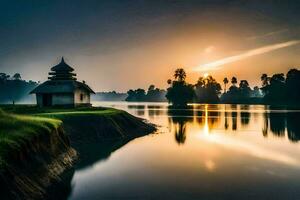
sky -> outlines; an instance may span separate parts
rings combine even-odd
[[[226,77],[236,76],[238,80],[247,79],[252,86],[260,84],[260,74],[265,73],[270,74],[286,72],[291,68],[299,68],[300,64],[300,0],[239,0],[105,0],[88,0],[84,1],[72,0],[34,0],[23,1],[19,0],[0,0],[0,72],[11,74],[20,73],[25,80],[43,81],[47,80],[49,70],[64,56],[66,62],[76,70],[78,80],[84,80],[96,91],[108,91],[115,90],[123,93],[132,88],[142,88],[147,89],[150,84],[163,88],[167,88],[167,79],[172,78],[173,73],[176,68],[184,68],[187,72],[187,81],[194,84],[199,77],[206,73],[210,74],[220,82]]]

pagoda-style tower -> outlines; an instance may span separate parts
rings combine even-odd
[[[52,68],[48,78],[49,80],[37,86],[34,90],[29,93],[36,94],[37,104],[41,107],[48,106],[46,107],[53,106],[66,106],[70,107],[83,106],[90,106],[90,94],[95,93],[84,81],[80,82],[76,80],[76,75],[77,74],[73,73],[74,69],[65,63],[64,59],[62,58],[60,63]]]
[[[65,62],[63,57],[62,56],[61,62],[57,65],[51,68],[51,72],[49,72],[50,77],[47,78],[50,80],[78,80],[76,79],[76,75],[75,73],[71,73],[75,70],[67,64]]]

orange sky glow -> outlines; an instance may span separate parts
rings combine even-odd
[[[29,25],[25,27],[16,25],[19,19],[15,19],[13,27],[8,24],[6,40],[2,42],[3,46],[0,71],[12,74],[17,72],[21,73],[23,78],[39,81],[46,80],[50,67],[58,63],[62,55],[66,62],[75,68],[79,80],[84,80],[96,91],[114,91],[125,92],[130,89],[141,88],[147,89],[149,85],[153,84],[160,88],[166,88],[168,79],[172,78],[174,70],[179,67],[185,69],[187,73],[187,81],[194,84],[198,78],[206,73],[210,74],[221,83],[224,77],[236,76],[238,80],[247,79],[251,86],[260,85],[260,74],[286,73],[290,68],[300,67],[300,46],[298,21],[294,15],[298,13],[290,11],[294,8],[287,4],[269,4],[250,2],[242,4],[238,1],[226,4],[203,4],[197,1],[160,1],[162,2],[143,1],[135,4],[127,2],[121,3],[108,2],[102,3],[94,1],[94,11],[81,6],[70,6],[62,3],[50,5],[57,11],[57,16],[42,15],[40,6],[30,13],[30,8],[19,21]],[[76,20],[77,13],[82,13]],[[39,32],[31,32],[39,28]],[[75,5],[84,3],[78,1]]]

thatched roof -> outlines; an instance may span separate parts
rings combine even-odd
[[[38,86],[32,91],[31,90],[30,94],[37,93],[72,93],[77,89],[81,89],[85,90],[90,93],[95,93],[89,86],[84,83],[72,80],[59,80],[55,81],[51,80],[52,81],[47,81],[43,83]]]

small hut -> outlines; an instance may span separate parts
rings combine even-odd
[[[77,81],[75,72],[73,73],[74,69],[67,64],[62,57],[60,64],[51,68],[51,72],[49,74],[48,81],[45,82],[36,87],[30,94],[36,94],[37,105],[41,107],[58,106],[72,107],[81,106],[90,106],[90,94],[95,93],[84,81],[82,82]]]

